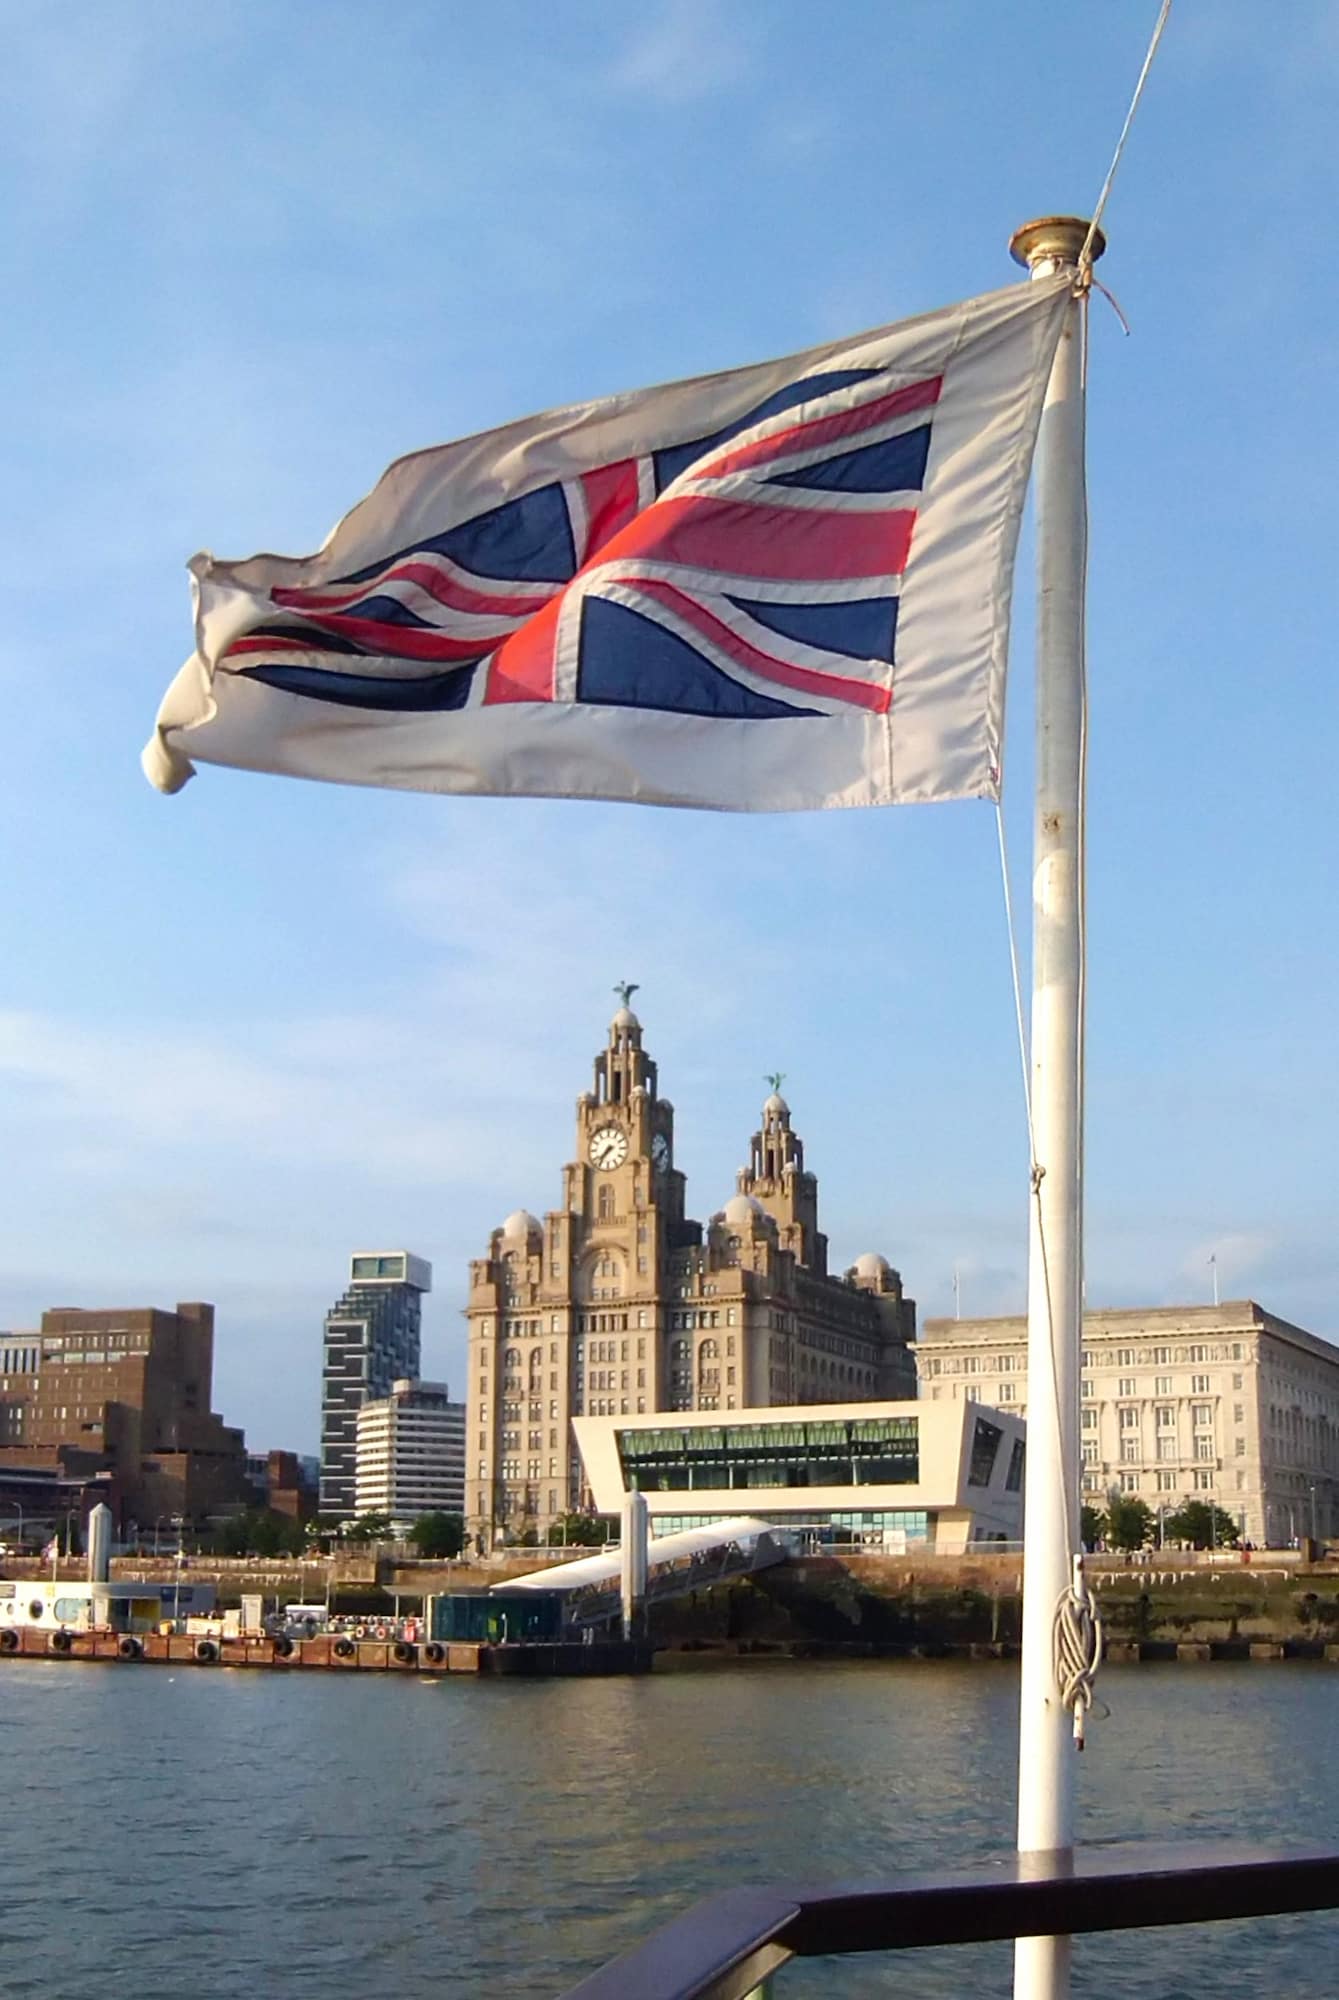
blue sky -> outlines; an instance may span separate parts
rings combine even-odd
[[[434,1261],[424,1369],[461,1383],[464,1268],[508,1209],[551,1207],[617,978],[632,977],[700,1217],[727,1198],[773,1066],[783,1069],[838,1265],[881,1247],[928,1314],[950,1310],[956,1262],[966,1311],[1017,1310],[1025,1294],[1026,1150],[992,814],[982,805],[759,819],[355,792],[207,768],[178,799],[155,796],[136,762],[164,687],[190,646],[187,556],[309,551],[395,455],[555,403],[775,355],[1009,282],[1008,233],[1029,216],[1092,204],[1152,27],[1153,3],[1052,6],[771,0],[362,5],[69,5],[12,19],[0,87],[6,591],[0,678],[9,719],[2,792],[0,1326],[32,1326],[45,1305],[217,1301],[216,1405],[258,1445],[315,1443],[321,1321],[355,1248],[405,1244]],[[1092,402],[1089,1301],[1149,1305],[1207,1298],[1214,1250],[1224,1286],[1339,1340],[1336,1137],[1334,259],[1339,18],[1328,4],[1179,0],[1110,207],[1104,276],[1134,327],[1094,312]],[[1025,547],[1013,656],[1006,816],[1024,903],[1030,818],[1031,549]]]

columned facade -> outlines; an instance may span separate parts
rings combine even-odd
[[[1160,1521],[1191,1499],[1213,1504],[1229,1514],[1242,1537],[1260,1546],[1284,1546],[1311,1534],[1323,1539],[1339,1534],[1339,1348],[1243,1299],[1218,1305],[1086,1311],[1083,1320],[1081,1440],[1083,1497],[1097,1505],[1113,1490],[1144,1500]],[[916,1349],[922,1399],[968,1399],[1043,1422],[1044,1412],[1028,1409],[1026,1322],[1017,1318],[927,1321]]]

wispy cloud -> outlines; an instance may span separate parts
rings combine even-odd
[[[744,72],[747,56],[747,38],[741,29],[738,14],[711,0],[666,0],[632,33],[607,73],[608,81],[617,88],[672,105],[690,103],[729,87]]]
[[[427,1009],[391,1021],[382,1016],[320,1017],[282,1024],[222,1020],[184,1030],[164,1023],[127,1030],[30,1012],[0,1013],[0,1071],[12,1088],[11,1123],[43,1134],[46,1157],[78,1179],[114,1182],[184,1152],[213,1159],[217,1171],[241,1154],[250,1163],[356,1165],[362,1177],[406,1180],[429,1170],[438,1186],[472,1178],[485,1122],[516,1085],[506,1076],[485,1075],[470,1055],[436,1041]]]

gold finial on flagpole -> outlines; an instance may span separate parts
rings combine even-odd
[[[1095,228],[1085,219],[1069,216],[1052,216],[1032,220],[1015,231],[1009,241],[1010,253],[1016,262],[1034,272],[1039,264],[1049,263],[1054,266],[1077,265],[1087,245],[1087,261],[1095,262],[1106,249],[1106,239],[1100,228]]]

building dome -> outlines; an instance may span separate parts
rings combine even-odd
[[[764,1116],[790,1116],[790,1108],[779,1092],[774,1091],[767,1099],[763,1105]]]
[[[857,1257],[853,1268],[857,1277],[864,1278],[881,1278],[889,1274],[891,1267],[886,1259],[880,1253],[867,1252]]]
[[[766,1213],[756,1197],[745,1194],[737,1194],[726,1203],[722,1212],[724,1220],[728,1225],[737,1226],[749,1224]]]
[[[640,1030],[641,1025],[637,1017],[626,1004],[618,1010],[611,1023],[611,1027],[624,1030],[633,1029]]]
[[[512,1212],[505,1220],[502,1226],[502,1234],[508,1238],[517,1237],[528,1238],[531,1234],[541,1232],[542,1226],[537,1218],[523,1209]]]

